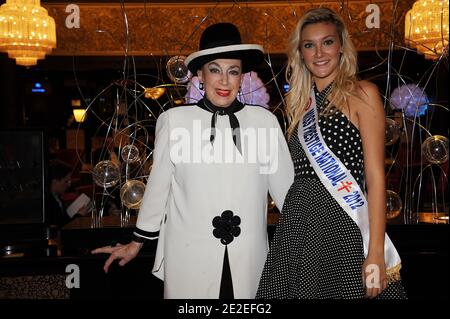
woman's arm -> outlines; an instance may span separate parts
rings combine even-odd
[[[386,199],[384,158],[385,160],[385,116],[383,104],[377,87],[372,83],[365,81],[360,81],[359,103],[357,103],[357,111],[359,126],[363,147],[363,152],[365,168],[365,178],[367,189],[367,196],[369,216],[370,232],[370,237],[368,251],[368,255],[363,266],[363,277],[365,278],[366,292],[367,296],[372,298],[378,295],[386,286],[386,273],[384,257],[385,221]],[[379,274],[377,277],[377,270]]]
[[[270,167],[268,176],[269,184],[269,192],[280,212],[281,212],[284,202],[287,193],[294,180],[294,167],[288,146],[285,137],[275,116],[272,117],[273,125],[273,134],[277,134],[271,141],[270,146],[271,156]]]
[[[175,167],[170,158],[170,133],[169,112],[165,111],[159,116],[156,124],[155,133],[155,147],[153,153],[153,163],[146,187],[140,207],[134,233],[135,240],[140,237],[146,239],[153,239],[157,238],[161,223],[163,219],[170,191],[172,177]]]
[[[110,254],[104,265],[104,271],[107,272],[110,266],[115,259],[119,260],[119,265],[123,266],[138,255],[145,239],[158,239],[160,226],[164,215],[169,194],[171,177],[174,170],[174,166],[170,159],[169,129],[168,114],[165,112],[159,116],[156,126],[155,148],[153,154],[153,166],[146,187],[140,207],[132,241],[126,245],[108,246],[96,249],[92,251],[93,254],[106,253]]]

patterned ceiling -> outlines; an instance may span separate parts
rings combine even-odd
[[[137,56],[187,54],[195,50],[202,30],[211,23],[222,21],[234,22],[242,32],[243,41],[262,44],[267,52],[274,54],[283,54],[286,46],[286,40],[293,29],[299,17],[307,9],[321,5],[329,7],[341,13],[346,20],[357,48],[361,51],[386,50],[393,39],[395,44],[402,45],[404,22],[404,15],[411,6],[411,0],[399,0],[396,12],[393,12],[394,5],[392,0],[377,0],[376,4],[380,10],[380,19],[379,28],[368,28],[366,22],[368,15],[367,6],[375,2],[371,0],[350,0],[348,1],[322,1],[314,3],[310,1],[140,1],[125,1],[124,6],[118,1],[96,1],[76,2],[79,10],[79,27],[74,27],[73,18],[76,13],[68,7],[73,1],[46,1],[42,2],[56,22],[58,43],[52,54],[59,56],[119,56],[124,54],[125,50],[130,54]]]

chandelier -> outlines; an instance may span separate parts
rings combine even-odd
[[[419,53],[424,54],[426,59],[437,59],[443,52],[448,50],[449,36],[449,0],[418,0],[413,5],[412,9],[408,11],[405,17],[405,40],[411,47],[415,47]]]
[[[49,16],[46,9],[40,6],[40,0],[8,0],[0,8],[0,51],[7,52],[9,57],[15,59],[17,65],[30,66],[37,64],[37,59],[44,59],[46,54],[51,52],[56,46],[56,33],[55,22],[53,18]]]

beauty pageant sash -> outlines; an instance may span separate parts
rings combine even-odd
[[[367,257],[370,231],[369,230],[369,224],[368,205],[365,195],[354,178],[351,173],[339,159],[328,147],[322,137],[318,124],[318,115],[314,93],[314,90],[311,90],[309,105],[306,109],[299,123],[298,131],[299,139],[311,164],[322,183],[332,196],[354,221],[360,228],[363,240],[365,257]],[[399,271],[401,267],[401,262],[400,257],[389,237],[385,233],[385,261],[387,272],[388,282],[400,279]]]

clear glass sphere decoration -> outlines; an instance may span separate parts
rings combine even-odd
[[[120,169],[118,165],[113,162],[109,160],[98,162],[95,166],[92,173],[95,184],[102,187],[107,188],[114,186],[119,182],[120,178]]]
[[[448,160],[449,148],[449,141],[446,137],[439,135],[435,135],[427,138],[423,143],[421,148],[423,156],[432,164],[439,164],[444,163]]]
[[[399,195],[395,192],[387,189],[386,194],[386,219],[390,220],[394,219],[400,215],[402,208],[402,202]]]
[[[123,147],[121,151],[121,157],[124,162],[129,163],[134,163],[139,161],[139,152],[138,148],[134,145],[132,145],[128,144]]]
[[[400,125],[394,120],[392,119],[386,118],[386,122],[385,141],[385,145],[393,145],[398,139],[400,137],[401,131]]]
[[[186,57],[181,55],[177,55],[179,56],[174,56],[168,60],[167,64],[166,65],[166,71],[169,78],[175,83],[186,83],[189,79],[187,66],[184,63]]]
[[[120,193],[120,197],[123,205],[131,209],[138,209],[142,201],[145,189],[145,185],[142,181],[136,180],[128,180],[122,187]]]

